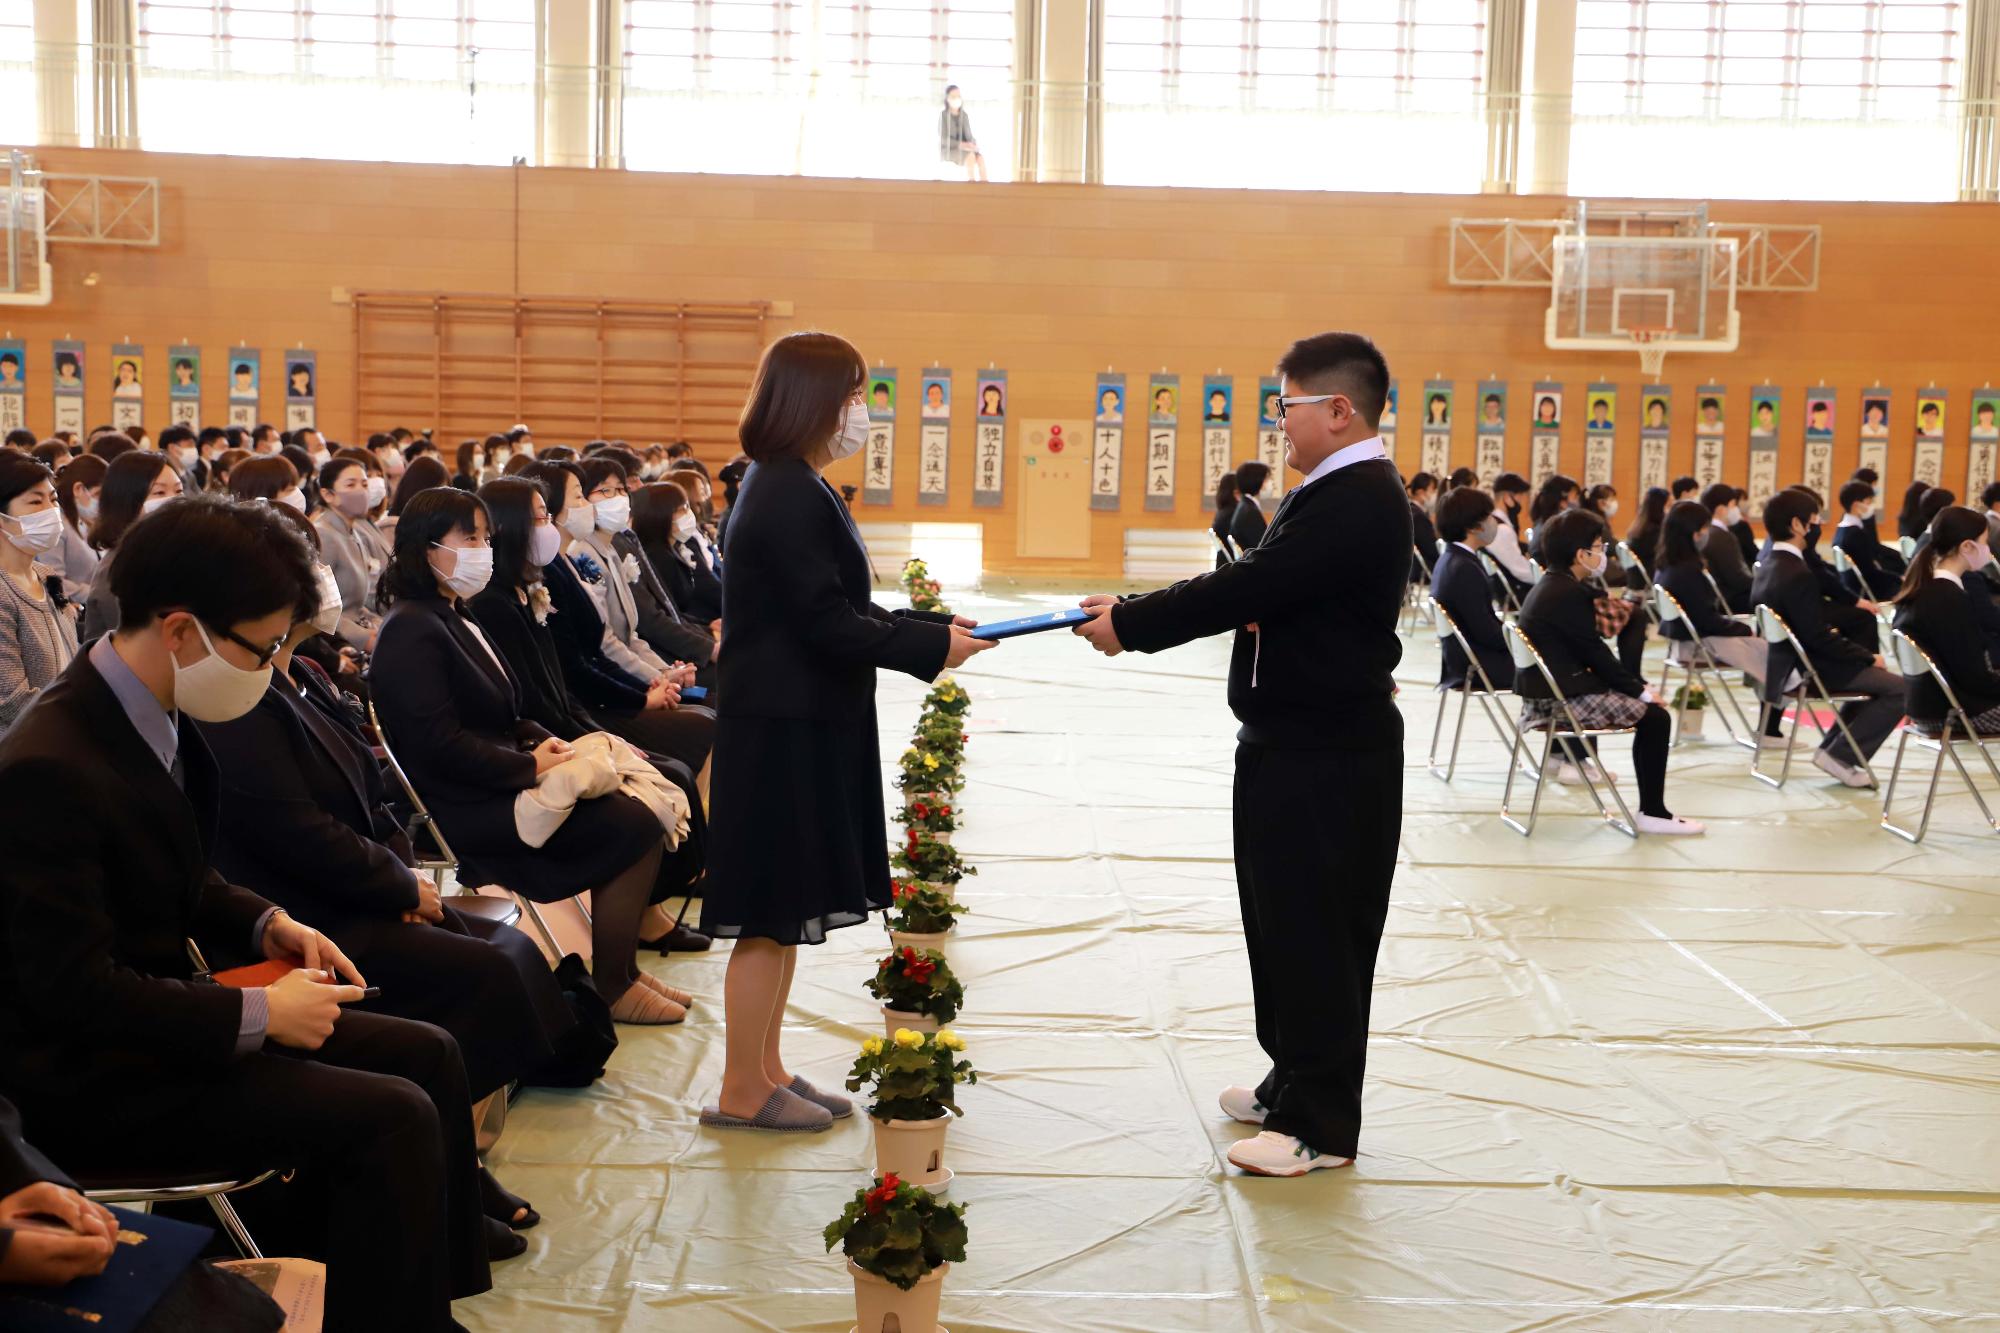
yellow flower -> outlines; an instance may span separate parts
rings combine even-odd
[[[871,1036],[862,1043],[861,1049],[865,1055],[874,1056],[880,1055],[884,1048],[884,1040],[880,1037]]]
[[[924,1038],[921,1033],[908,1029],[897,1029],[894,1040],[898,1046],[908,1049],[912,1049],[922,1046]]]
[[[949,1050],[956,1051],[963,1051],[965,1047],[963,1039],[951,1029],[942,1029],[936,1035],[937,1044]]]
[[[939,762],[936,756],[931,754],[925,754],[923,757],[923,765],[928,770],[934,770],[939,766]]]

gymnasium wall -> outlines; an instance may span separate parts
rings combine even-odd
[[[30,341],[29,425],[50,430],[48,339],[76,336],[90,345],[89,423],[109,420],[109,343],[147,345],[149,426],[168,421],[163,357],[168,343],[198,343],[210,359],[203,421],[225,419],[220,353],[237,343],[265,349],[264,419],[282,420],[277,352],[300,343],[319,352],[321,425],[341,441],[396,423],[352,421],[352,314],[343,292],[396,289],[790,303],[775,329],[830,328],[900,372],[910,397],[898,422],[894,506],[858,509],[862,521],[984,522],[987,567],[1026,574],[1109,574],[1119,570],[1125,528],[1202,525],[1199,422],[1182,413],[1177,512],[1141,513],[1141,430],[1127,433],[1122,512],[1093,514],[1090,559],[1052,562],[1018,559],[1014,494],[1000,510],[971,507],[972,377],[991,363],[1009,372],[1011,418],[1087,418],[1096,373],[1112,366],[1136,386],[1163,367],[1181,376],[1191,410],[1200,375],[1225,369],[1238,383],[1237,459],[1254,455],[1254,383],[1293,337],[1330,328],[1366,330],[1382,345],[1406,393],[1398,460],[1416,469],[1416,386],[1430,376],[1459,382],[1453,463],[1472,462],[1473,381],[1499,377],[1511,385],[1507,466],[1527,471],[1528,389],[1538,378],[1564,381],[1577,404],[1586,381],[1613,380],[1623,391],[1615,481],[1630,498],[1637,470],[1637,357],[1549,352],[1542,344],[1543,291],[1453,289],[1444,281],[1448,220],[1455,215],[1549,217],[1565,210],[1565,199],[1248,192],[686,176],[539,168],[520,172],[519,247],[514,236],[515,173],[505,169],[180,156],[97,150],[42,150],[45,170],[159,177],[163,244],[156,250],[58,246],[55,304],[0,311],[0,327]],[[1747,469],[1748,389],[1768,381],[1786,392],[1779,482],[1800,476],[1805,389],[1824,383],[1840,391],[1835,477],[1854,467],[1860,390],[1880,382],[1895,392],[1889,485],[1908,482],[1915,391],[1933,383],[1952,390],[1944,478],[1964,485],[1969,391],[2000,377],[1999,206],[1719,204],[1717,219],[1820,223],[1824,229],[1819,292],[1745,295],[1743,348],[1729,357],[1669,356],[1663,378],[1677,393],[1672,472],[1691,463],[1694,388],[1714,380],[1730,387],[1727,474],[1741,482]],[[915,505],[916,375],[931,364],[955,371],[951,496],[942,508]],[[1566,413],[1563,470],[1582,474],[1581,403]],[[838,465],[832,480],[859,482],[859,459]]]

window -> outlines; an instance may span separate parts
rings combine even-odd
[[[1483,165],[1480,94],[1484,71],[1485,0],[1105,0],[1105,180],[1123,184],[1372,190],[1477,191]]]
[[[959,84],[990,174],[1005,179],[1012,159],[1014,0],[730,0],[630,0],[626,12],[623,157],[629,167],[662,170],[917,178],[941,175],[939,124],[945,86]]]
[[[154,150],[440,162],[501,163],[534,152],[534,0],[139,0],[140,130],[143,147]]]
[[[38,141],[38,101],[34,69],[35,51],[33,24],[33,0],[0,0],[0,88],[7,91],[0,99],[0,144],[32,145]]]
[[[1577,193],[1788,198],[1939,199],[1954,197],[1958,148],[1955,99],[1960,82],[1962,4],[1899,0],[1579,0],[1570,185]]]

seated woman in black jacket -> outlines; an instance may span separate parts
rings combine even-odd
[[[1539,653],[1581,726],[1636,726],[1633,751],[1640,800],[1634,823],[1640,832],[1675,835],[1704,833],[1703,824],[1674,816],[1664,804],[1664,781],[1672,721],[1645,681],[1620,663],[1598,633],[1595,589],[1589,580],[1602,575],[1608,561],[1603,520],[1586,511],[1568,510],[1549,519],[1537,533],[1549,564],[1519,613],[1518,624]],[[1524,729],[1564,720],[1539,670],[1517,672],[1515,687],[1524,699],[1522,722]],[[1558,765],[1559,781],[1568,762]]]
[[[1716,599],[1715,590],[1703,572],[1704,559],[1699,539],[1713,530],[1714,512],[1698,501],[1686,500],[1675,503],[1665,514],[1658,550],[1659,563],[1653,574],[1654,582],[1673,597],[1687,618],[1663,623],[1662,635],[1672,643],[1686,643],[1697,638],[1717,663],[1745,672],[1762,683],[1767,671],[1769,645],[1744,621],[1733,619]],[[1782,710],[1772,709],[1766,717],[1765,735],[1782,739]],[[1724,536],[1721,543],[1732,556],[1736,553],[1733,541]]]
[[[1897,599],[1894,626],[1916,642],[1939,667],[1980,735],[2000,735],[2000,673],[1996,673],[1975,619],[1966,588],[1968,579],[1978,579],[1994,558],[1985,517],[1968,507],[1947,507],[1933,518],[1928,541],[1915,552]],[[1928,672],[1906,676],[1906,712],[1912,720],[1934,728],[1947,717],[1946,698]]]
[[[619,792],[578,801],[566,820],[538,848],[525,842],[517,829],[514,798],[573,755],[571,745],[520,714],[520,684],[464,609],[463,601],[484,590],[492,572],[488,514],[476,495],[437,487],[411,498],[400,518],[382,588],[384,602],[394,602],[380,629],[372,669],[377,709],[400,760],[466,867],[468,879],[498,883],[538,901],[557,902],[587,891],[592,894],[593,980],[619,1022],[674,1023],[685,1017],[685,1006],[637,968],[635,952],[642,917],[653,900],[664,852],[662,824],[644,804]]]

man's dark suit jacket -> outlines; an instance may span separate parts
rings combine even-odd
[[[101,1096],[110,1103],[234,1059],[242,1010],[239,992],[195,981],[184,942],[193,937],[216,968],[248,960],[256,924],[272,904],[227,882],[209,867],[219,788],[216,766],[196,729],[182,718],[178,748],[185,795],[136,730],[110,687],[85,655],[79,655],[0,739],[0,810],[7,811],[7,850],[0,858],[0,1086],[23,1100]]]
[[[1439,558],[1433,575],[1432,598],[1445,610],[1469,644],[1496,691],[1510,689],[1514,674],[1501,623],[1493,609],[1491,586],[1477,557],[1458,545],[1450,543]],[[1465,654],[1455,639],[1443,641],[1440,686],[1449,689],[1461,687],[1469,672]]]
[[[1774,548],[1761,565],[1753,585],[1753,603],[1768,606],[1782,616],[1829,690],[1839,690],[1872,664],[1874,655],[1830,629],[1825,618],[1821,585],[1808,565],[1790,552]],[[1772,681],[1783,684],[1800,665],[1789,645],[1771,645],[1766,677],[1767,699]]]

